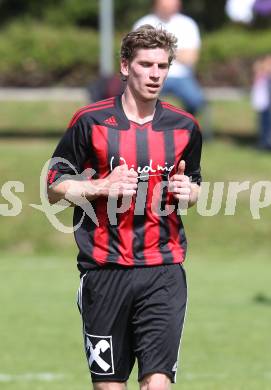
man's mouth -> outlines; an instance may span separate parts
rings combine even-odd
[[[153,83],[149,83],[145,85],[147,85],[147,87],[151,88],[155,88],[156,89],[160,87],[160,84]]]

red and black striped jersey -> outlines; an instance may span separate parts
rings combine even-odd
[[[187,244],[182,220],[177,212],[177,202],[168,189],[168,178],[175,172],[180,160],[184,159],[186,163],[185,174],[191,177],[192,182],[201,183],[200,163],[202,139],[198,124],[192,115],[165,102],[158,100],[153,120],[142,125],[129,120],[123,110],[120,96],[118,96],[86,106],[76,112],[52,157],[60,157],[63,161],[55,164],[49,174],[49,183],[53,182],[66,174],[72,175],[76,172],[81,173],[87,168],[92,168],[95,172],[94,178],[105,178],[116,166],[126,163],[129,168],[137,171],[139,179],[137,193],[131,200],[130,207],[125,211],[117,214],[116,220],[112,222],[108,214],[108,199],[100,196],[92,202],[98,222],[98,227],[80,207],[76,206],[74,212],[74,226],[81,221],[80,226],[75,232],[75,238],[79,249],[78,266],[81,271],[94,266],[114,265],[127,266],[148,266],[184,262]],[[64,163],[64,158],[69,164]]]

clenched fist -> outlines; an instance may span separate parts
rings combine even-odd
[[[106,195],[113,197],[124,196],[132,196],[136,194],[138,179],[138,174],[134,170],[128,169],[128,165],[124,164],[114,168],[112,172],[106,177],[105,182],[105,187]]]

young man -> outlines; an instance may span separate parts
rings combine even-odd
[[[197,200],[201,178],[200,171],[201,137],[197,123],[191,115],[158,99],[176,49],[176,38],[168,32],[147,25],[127,34],[123,40],[121,50],[121,73],[127,84],[123,95],[95,103],[81,109],[74,116],[65,135],[53,155],[61,160],[55,163],[49,173],[49,198],[52,204],[62,199],[68,199],[77,205],[74,212],[74,224],[80,226],[74,234],[79,248],[78,265],[81,275],[78,303],[82,318],[86,354],[95,390],[119,390],[124,389],[136,357],[138,361],[140,389],[145,390],[167,390],[176,377],[178,352],[186,308],[186,289],[185,272],[181,264],[185,259],[186,241],[182,222],[178,214],[179,203],[193,205]],[[82,173],[86,168],[92,168],[91,177],[87,175],[62,177],[66,174]],[[96,219],[83,213],[90,200]]]
[[[203,92],[195,76],[194,71],[198,61],[200,52],[201,42],[200,32],[197,24],[192,18],[182,13],[182,0],[153,0],[153,13],[144,16],[135,23],[134,30],[144,24],[149,24],[155,27],[163,26],[168,31],[175,35],[178,40],[177,43],[176,58],[169,71],[168,77],[164,85],[162,93],[165,95],[171,94],[177,97],[183,103],[186,110],[194,115],[203,109],[206,102]]]

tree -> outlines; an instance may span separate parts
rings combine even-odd
[[[98,27],[98,0],[44,0],[40,2],[36,0],[0,0],[0,21],[2,26],[17,19],[24,19],[40,21],[46,23],[56,25],[71,25],[95,27]]]
[[[38,21],[58,26],[65,25],[75,25],[81,27],[85,27],[98,28],[98,24],[99,0],[43,0],[42,2],[35,0],[0,0],[0,19],[1,27],[13,20],[19,18]],[[183,0],[184,13],[193,17],[199,24],[202,30],[210,31],[221,27],[226,22],[225,9],[226,0]],[[129,30],[135,21],[140,17],[151,11],[151,0],[137,0],[128,2],[124,0],[114,0],[115,20],[116,30],[120,31],[125,30]]]
[[[217,1],[209,0],[195,0],[191,1],[187,0],[183,0],[183,6],[184,12],[193,17],[200,25],[201,29],[209,31],[216,29],[221,28],[227,19],[225,13],[225,8],[226,0],[215,0]]]

